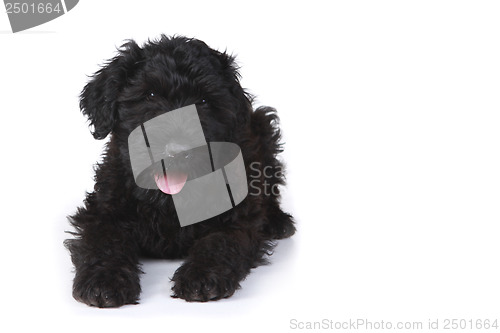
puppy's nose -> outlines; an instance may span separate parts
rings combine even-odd
[[[175,143],[174,142],[166,144],[165,149],[166,156],[171,157],[173,157],[177,155],[182,152],[186,151],[187,148],[183,145],[179,143]]]

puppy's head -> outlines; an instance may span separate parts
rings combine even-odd
[[[120,48],[118,54],[96,73],[82,91],[80,105],[82,111],[88,118],[93,129],[92,134],[97,139],[102,139],[111,133],[113,142],[117,145],[124,164],[130,166],[127,139],[132,131],[153,118],[188,105],[195,104],[206,141],[224,141],[235,142],[235,136],[248,121],[252,110],[250,96],[244,92],[239,83],[239,76],[233,57],[210,48],[204,43],[195,39],[162,36],[159,40],[149,42],[140,47],[133,41],[129,41]],[[179,157],[183,162],[174,161],[172,165],[182,165],[186,159],[184,143],[190,140],[190,132],[176,132],[172,128],[170,133],[164,133],[169,138],[165,144],[165,156]],[[159,176],[156,171],[157,185],[166,178]]]

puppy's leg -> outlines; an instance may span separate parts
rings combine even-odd
[[[296,231],[294,224],[293,218],[290,214],[283,212],[277,203],[268,209],[268,223],[264,227],[263,232],[266,238],[273,239],[282,239],[291,237]]]
[[[100,215],[96,215],[82,208],[71,220],[77,229],[77,238],[68,240],[64,243],[70,251],[76,273],[73,283],[73,297],[77,300],[91,306],[102,307],[118,307],[125,304],[136,304],[140,293],[140,286],[139,277],[140,271],[136,247],[128,230],[120,226],[115,217]]]
[[[175,273],[172,280],[175,284],[173,288],[173,297],[180,298],[190,301],[198,301],[202,302],[230,297],[239,287],[239,282],[245,278],[253,267],[264,262],[263,256],[269,253],[272,248],[271,244],[261,239],[255,234],[249,231],[241,230],[233,231],[213,233],[197,241],[191,249],[185,262]]]

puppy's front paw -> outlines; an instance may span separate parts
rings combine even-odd
[[[222,299],[232,296],[239,287],[239,278],[232,272],[230,268],[220,266],[216,267],[208,267],[204,265],[195,264],[190,262],[185,262],[175,273],[172,280],[175,284],[172,288],[173,293],[172,297],[177,298],[181,298],[187,301],[194,302],[192,301],[203,302]]]
[[[140,286],[139,277],[137,273],[122,269],[114,270],[104,270],[103,268],[97,269],[88,268],[84,270],[77,272],[73,286],[73,297],[77,300],[88,305],[101,308],[114,307],[119,307],[125,304],[138,304],[138,299],[141,291]]]

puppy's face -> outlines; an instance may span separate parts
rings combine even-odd
[[[111,60],[107,65],[97,72],[82,92],[80,105],[83,112],[89,119],[94,128],[93,134],[95,138],[102,139],[112,132],[113,138],[118,144],[122,161],[126,165],[130,166],[127,139],[131,132],[145,122],[158,116],[188,105],[195,104],[207,143],[213,141],[226,141],[235,142],[234,137],[248,121],[251,111],[251,103],[238,81],[238,74],[231,56],[211,49],[201,41],[179,37],[170,38],[163,36],[159,41],[150,42],[141,47],[132,41],[123,46],[119,55]],[[182,154],[190,137],[189,131],[177,131],[171,129],[165,144],[165,155],[180,159],[188,158]]]

